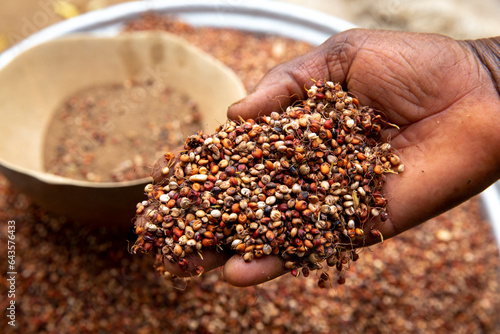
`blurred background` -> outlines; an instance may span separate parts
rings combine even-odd
[[[132,234],[123,228],[87,226],[46,211],[31,202],[29,198],[11,187],[5,178],[0,175],[0,267],[6,268],[7,221],[16,220],[16,328],[8,326],[5,315],[0,319],[2,328],[20,333],[384,333],[494,333],[500,331],[500,306],[498,246],[477,197],[407,233],[365,250],[350,268],[345,285],[337,285],[333,271],[331,286],[324,290],[317,288],[317,274],[312,273],[310,278],[285,276],[260,286],[241,289],[226,284],[218,270],[174,286],[158,277],[153,269],[153,257],[145,255],[130,255],[127,251]],[[292,0],[287,2],[318,10],[349,21],[360,27],[438,33],[461,39],[495,36],[500,34],[500,1],[426,0],[415,1],[393,0]],[[65,1],[49,0],[25,0],[21,1],[2,1],[0,5],[0,52],[42,29],[75,16],[123,2],[118,0]],[[5,311],[8,301],[5,297],[9,288],[6,270],[1,270],[0,308]],[[242,0],[226,0],[230,4],[239,4]]]
[[[364,28],[377,28],[439,33],[462,39],[483,37],[497,35],[500,30],[500,22],[497,17],[500,12],[500,2],[495,0],[479,0],[474,2],[463,0],[422,0],[418,1],[402,0],[383,0],[374,2],[369,0],[286,0],[288,2],[319,10],[344,19]],[[24,0],[22,1],[4,1],[0,6],[0,51],[34,32],[66,18],[127,1],[113,0],[78,0],[68,1],[46,0]],[[243,0],[227,0],[228,3],[237,3]]]

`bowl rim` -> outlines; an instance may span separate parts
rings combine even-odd
[[[309,42],[316,45],[336,33],[356,27],[355,25],[344,20],[315,10],[288,3],[269,0],[255,0],[251,2],[242,2],[235,0],[188,0],[180,2],[172,0],[149,0],[128,2],[89,12],[52,25],[37,32],[0,54],[0,69],[4,68],[21,54],[41,44],[56,39],[84,33],[98,37],[113,37],[118,35],[126,22],[140,17],[144,14],[150,12],[161,14],[170,14],[184,20],[191,15],[198,19],[203,15],[209,16],[209,21],[186,22],[193,25],[246,30],[250,32],[265,32],[272,34],[283,35],[286,31],[286,25],[295,25],[299,28],[310,29],[318,32],[315,43]],[[118,182],[96,182],[72,179],[26,168],[15,164],[0,157],[0,167],[19,173],[25,174],[47,184],[100,188],[112,188],[134,186],[151,182],[151,177]],[[241,20],[242,16],[279,22],[284,26],[282,30],[267,32],[268,26],[261,27],[249,25],[249,21]],[[214,15],[222,17],[224,15],[233,17],[232,22],[225,19],[213,20]],[[294,38],[293,35],[284,37]]]
[[[0,54],[0,68],[24,51],[40,43],[71,34],[85,32],[101,35],[116,36],[125,22],[134,19],[148,12],[171,13],[182,18],[186,14],[190,15],[204,13],[208,15],[227,15],[265,17],[278,22],[298,25],[319,31],[324,34],[324,39],[336,33],[358,27],[347,21],[316,10],[289,3],[270,0],[254,0],[250,2],[243,2],[236,0],[185,0],[181,2],[173,0],[149,0],[127,2],[85,13],[47,27],[29,36],[17,44],[9,48]],[[217,22],[211,21],[209,26],[220,27],[230,27],[224,19]],[[241,26],[247,26],[247,31],[262,31],[260,27],[248,27],[248,22],[241,22]],[[190,24],[207,26],[207,20],[201,24],[194,22],[187,22]],[[302,38],[307,42],[308,38]]]
[[[162,39],[166,41],[172,41],[188,51],[198,55],[203,58],[206,64],[212,64],[217,67],[220,72],[233,80],[233,86],[238,92],[238,98],[242,98],[246,93],[246,89],[238,76],[227,66],[214,57],[188,42],[184,39],[174,34],[167,32],[159,33],[155,31],[137,31],[113,36],[99,35],[84,33],[76,33],[62,36],[59,38],[46,41],[35,45],[19,53],[21,55],[31,51],[40,46],[49,45],[52,41],[62,42],[67,41],[71,42],[92,41],[116,41],[130,39],[141,39],[154,38],[155,40]],[[114,188],[135,186],[152,182],[152,177],[149,176],[131,180],[115,182],[111,181],[97,182],[75,179],[57,175],[47,172],[33,169],[19,165],[0,156],[0,171],[6,169],[19,174],[23,174],[50,185],[67,185],[80,187],[103,188]],[[0,67],[0,71],[12,63],[8,62],[4,67]],[[12,61],[17,60],[14,57]]]

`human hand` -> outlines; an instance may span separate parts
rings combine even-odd
[[[399,154],[405,165],[405,173],[398,175],[388,175],[384,189],[387,205],[388,221],[372,221],[371,228],[376,227],[386,239],[417,225],[455,206],[483,190],[500,177],[499,159],[500,137],[496,120],[500,110],[500,98],[492,76],[469,44],[438,35],[356,29],[335,35],[322,45],[306,55],[278,66],[267,74],[253,93],[229,108],[228,116],[233,119],[247,119],[281,110],[295,100],[305,98],[304,86],[313,85],[312,79],[325,79],[340,83],[364,105],[368,105],[384,112],[389,121],[400,127],[385,130],[384,135],[391,138],[391,145]],[[206,251],[203,260],[193,258],[194,264],[201,264],[207,270],[224,265],[224,276],[232,285],[243,286],[257,284],[278,276],[285,272],[279,257],[269,256],[245,263],[238,254],[234,256]],[[182,270],[172,265],[167,270],[182,276]],[[373,236],[367,243],[375,243],[378,239]]]

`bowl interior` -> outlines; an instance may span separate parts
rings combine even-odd
[[[0,70],[0,158],[5,161],[37,176],[42,177],[43,172],[43,147],[48,125],[57,107],[69,96],[80,90],[101,85],[123,82],[128,79],[146,80],[151,79],[160,81],[197,102],[203,118],[203,127],[206,131],[213,132],[217,125],[225,122],[227,106],[246,95],[243,85],[233,72],[212,57],[205,54],[178,37],[167,34],[143,33],[133,33],[114,37],[97,37],[82,35],[67,37],[41,44],[23,53],[6,66]],[[62,178],[43,175],[46,180],[56,182]],[[91,187],[93,182],[87,182]],[[75,181],[67,179],[69,183]]]
[[[229,105],[245,96],[246,92],[239,78],[226,66],[178,37],[164,33],[132,33],[113,37],[99,37],[87,35],[73,35],[41,44],[27,50],[0,69],[0,170],[13,185],[30,196],[37,203],[47,209],[77,220],[95,223],[129,224],[135,204],[144,198],[141,190],[150,178],[121,182],[91,182],[71,179],[45,173],[43,169],[44,142],[49,124],[57,109],[68,97],[81,90],[98,86],[122,82],[129,79],[144,81],[150,79],[161,82],[196,102],[202,117],[203,129],[210,133],[227,119],[226,113]]]

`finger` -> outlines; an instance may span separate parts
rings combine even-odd
[[[241,118],[246,119],[269,114],[273,111],[280,111],[290,105],[296,100],[304,98],[306,93],[304,87],[309,87],[314,83],[312,79],[332,80],[338,82],[344,82],[345,78],[344,63],[340,55],[345,38],[339,34],[331,38],[321,46],[302,56],[288,62],[281,64],[274,68],[266,74],[252,93],[242,100],[230,106],[228,113],[229,118],[235,120]]]
[[[219,252],[215,250],[211,249],[207,249],[200,253],[195,253],[189,254],[184,258],[187,262],[187,267],[181,267],[178,262],[173,262],[165,261],[165,270],[169,272],[173,275],[180,277],[185,277],[196,276],[200,274],[200,267],[203,268],[204,273],[224,265],[230,257],[230,255],[224,252]]]
[[[151,173],[151,177],[152,177],[155,184],[158,184],[163,186],[167,184],[169,179],[173,172],[173,168],[172,168],[175,164],[175,162],[170,161],[172,160],[167,160],[165,156],[160,157],[157,161],[153,167]]]
[[[252,93],[243,99],[230,106],[228,110],[228,118],[235,120],[240,118],[247,119],[270,114],[273,110],[280,112],[295,100],[303,98],[304,94],[304,90],[300,84],[293,78],[288,68],[288,64],[276,68],[266,75]]]
[[[178,162],[179,156],[177,152],[181,151],[184,147],[178,147],[172,151],[176,152],[174,158],[171,157],[172,153],[170,152],[167,153],[157,160],[157,161],[153,167],[151,172],[151,176],[155,184],[166,185],[169,179],[173,174],[175,164]]]
[[[169,160],[168,162],[164,155],[163,157],[159,158],[153,167],[151,172],[151,176],[156,184],[166,185],[164,184],[168,179],[168,175],[164,173],[163,172],[168,165],[169,165]]]
[[[282,260],[276,256],[266,256],[254,259],[250,262],[245,262],[241,256],[235,255],[228,260],[224,266],[224,278],[232,285],[240,287],[245,287],[259,284],[273,279],[286,273]]]

